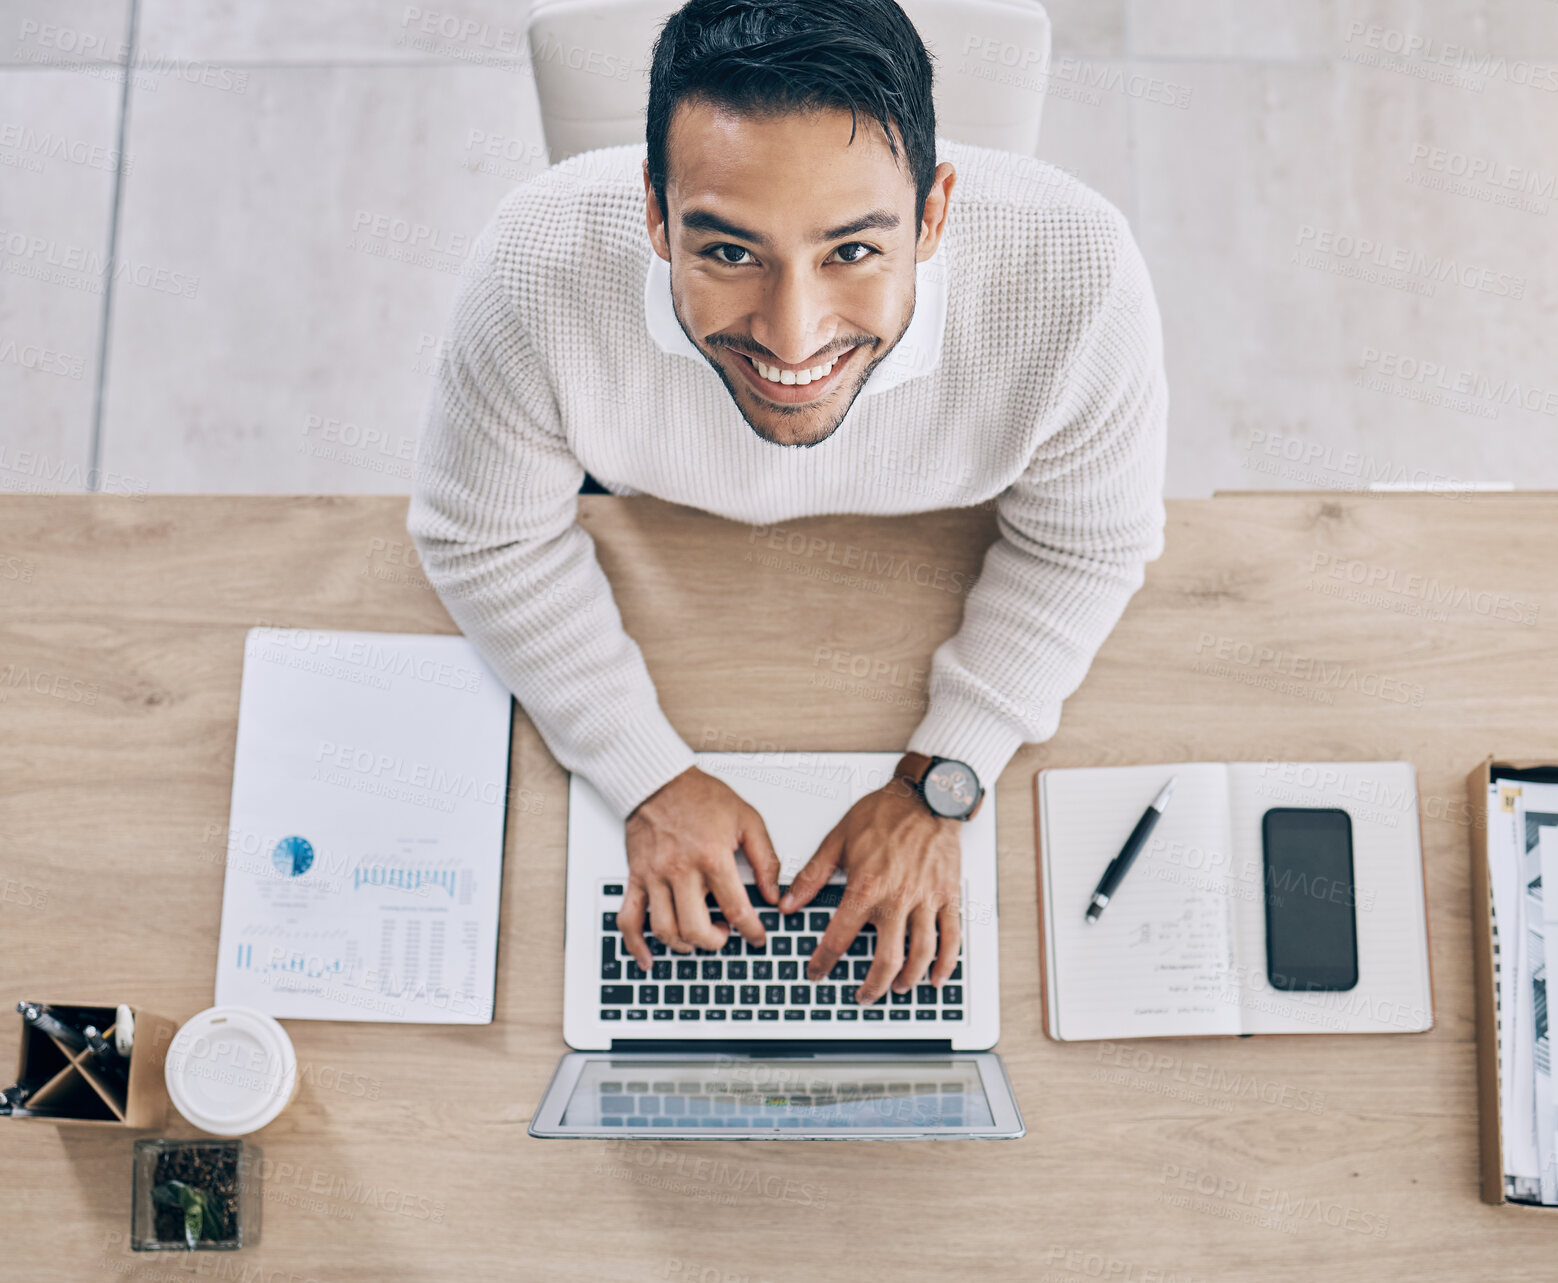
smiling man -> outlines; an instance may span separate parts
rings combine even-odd
[[[629,881],[618,921],[632,955],[649,971],[644,927],[677,952],[719,948],[732,928],[761,945],[765,927],[741,884],[733,852],[744,849],[764,899],[787,913],[804,905],[838,867],[848,876],[844,901],[807,967],[809,980],[825,975],[868,921],[880,940],[857,1003],[951,975],[959,949],[960,825],[974,814],[1021,742],[1044,740],[1162,545],[1166,391],[1158,310],[1141,255],[1119,210],[1051,164],[936,136],[930,60],[911,22],[893,0],[691,0],[662,27],[652,61],[645,144],[599,149],[564,161],[512,192],[478,242],[457,300],[427,411],[408,523],[427,573],[451,614],[515,694],[560,764],[587,777],[626,823]],[[933,654],[928,705],[892,781],[851,806],[780,899],[779,863],[760,815],[723,782],[702,771],[667,719],[577,516],[577,492],[588,474],[616,494],[649,494],[757,526],[824,513],[901,514],[995,501],[1000,531],[966,600],[962,628]],[[704,899],[712,891],[729,926],[712,921]]]
[[[673,312],[686,338],[706,356],[755,434],[778,446],[815,446],[834,433],[875,369],[896,349],[916,313],[915,265],[936,253],[955,176],[951,163],[938,166],[933,176],[927,235],[917,236],[918,221],[901,200],[871,205],[892,192],[897,163],[885,142],[869,135],[851,149],[856,122],[847,111],[792,112],[762,120],[708,101],[690,101],[676,113],[665,144],[643,162],[649,236],[656,255],[681,270],[671,272]],[[682,158],[676,174],[677,218],[674,233],[667,223],[665,153],[673,146]],[[775,206],[775,192],[806,191],[811,199]],[[835,226],[809,224],[832,210],[852,212]],[[833,315],[820,326],[816,312],[822,305]],[[776,293],[778,307],[765,304]]]

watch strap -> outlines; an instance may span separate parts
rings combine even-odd
[[[936,759],[928,754],[910,751],[905,753],[894,768],[894,777],[907,783],[923,798],[923,780]],[[966,816],[960,817],[965,822],[973,819],[983,804],[987,791],[982,784],[979,795],[973,807]]]
[[[934,759],[930,755],[911,751],[904,754],[894,768],[894,776],[908,783],[918,791]]]

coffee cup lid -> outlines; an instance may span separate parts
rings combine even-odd
[[[255,1131],[274,1120],[290,1100],[296,1083],[297,1063],[291,1039],[276,1019],[256,1010],[236,1005],[214,1006],[195,1015],[177,1031],[165,1061],[165,1077],[170,1098],[181,1115],[197,1128],[216,1135],[235,1136]]]

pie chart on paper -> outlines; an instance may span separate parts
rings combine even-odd
[[[283,838],[275,846],[272,853],[272,861],[279,873],[288,877],[301,876],[311,868],[315,854],[310,843],[302,837],[293,835]]]

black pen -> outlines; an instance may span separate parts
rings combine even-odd
[[[94,1025],[88,1024],[82,1030],[90,1049],[95,1067],[122,1088],[128,1090],[128,1063]]]
[[[1097,919],[1133,863],[1141,847],[1151,833],[1172,795],[1177,777],[1171,777],[1146,810],[1127,839],[1119,854],[1109,863],[1092,897],[1086,912],[1086,920],[1090,923]]]
[[[16,1006],[26,1023],[53,1037],[61,1043],[76,1051],[85,1050],[90,1045],[81,1031],[58,1018],[44,1005],[20,1000]]]

